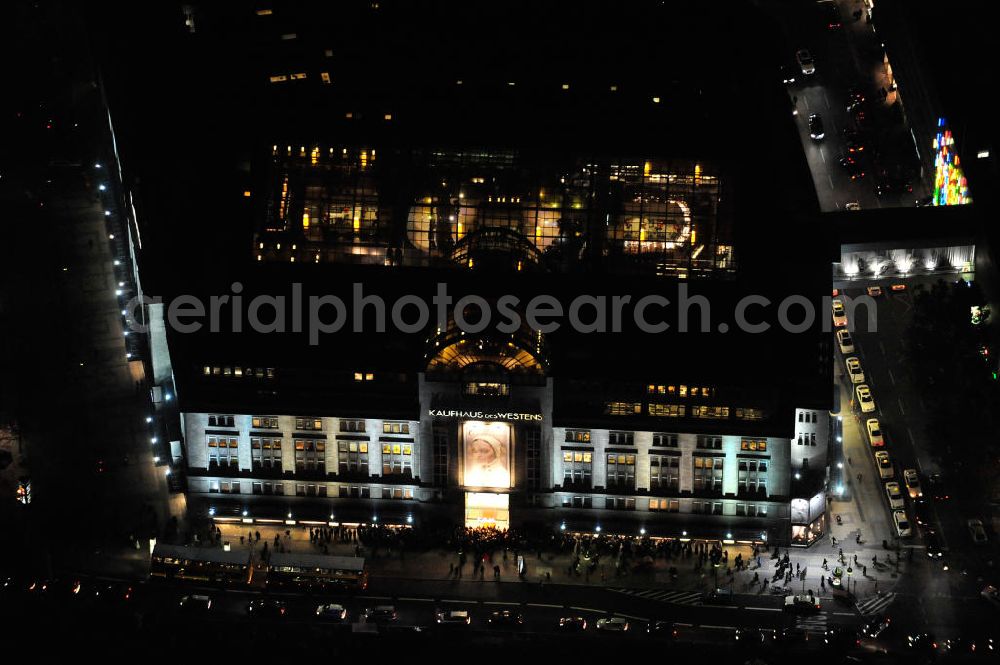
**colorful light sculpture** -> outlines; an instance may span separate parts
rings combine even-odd
[[[960,159],[954,147],[955,142],[950,129],[946,128],[945,118],[938,118],[938,131],[933,143],[933,147],[936,152],[935,159],[935,170],[934,189],[932,202],[933,206],[954,205],[960,205],[972,203],[972,199],[969,192],[967,180],[960,166]]]

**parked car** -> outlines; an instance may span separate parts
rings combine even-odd
[[[873,413],[876,409],[875,403],[870,388],[867,384],[860,384],[855,387],[856,397],[861,410],[864,413]]]
[[[794,83],[796,79],[796,75],[799,70],[794,68],[789,65],[782,65],[780,68],[780,74],[784,84],[789,85]]]
[[[903,472],[904,482],[907,488],[908,493],[911,499],[923,498],[923,494],[919,479],[918,473],[916,469],[905,469]]]
[[[839,328],[847,326],[847,317],[843,302],[839,299],[833,299],[831,303],[833,319],[834,325]]]
[[[842,329],[835,332],[840,350],[844,354],[854,353],[855,348],[853,344],[853,339],[848,330]]]
[[[980,596],[995,607],[1000,608],[1000,591],[996,586],[988,585],[981,591]]]
[[[880,448],[885,446],[884,438],[880,426],[879,420],[875,418],[871,418],[866,421],[866,427],[870,444],[874,448]]]
[[[883,450],[881,450],[875,453],[875,459],[879,474],[881,479],[886,480],[894,477],[894,471],[889,453]]]
[[[866,290],[868,295],[873,298],[881,296],[883,292],[881,287],[877,285],[869,286]]]
[[[984,544],[988,541],[982,521],[976,517],[971,519],[967,520],[967,525],[971,538],[975,544],[980,545]]]
[[[885,492],[889,502],[890,508],[895,509],[902,509],[905,505],[903,495],[898,482],[892,481],[885,484]]]
[[[864,383],[865,377],[860,361],[857,357],[852,356],[847,358],[845,362],[848,375],[850,378],[852,383],[855,384]]]
[[[911,536],[912,534],[908,519],[904,510],[898,509],[893,511],[893,521],[898,536],[902,538]]]

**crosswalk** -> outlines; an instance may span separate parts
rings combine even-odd
[[[895,599],[896,595],[893,591],[869,599],[856,605],[858,610],[862,615],[872,615],[880,613],[890,606]]]
[[[703,596],[702,592],[693,592],[647,589],[610,588],[609,591],[660,602],[685,605],[691,605],[700,604]]]

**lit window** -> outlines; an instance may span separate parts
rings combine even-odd
[[[324,84],[331,84],[331,78],[329,72],[321,72],[321,78]]]
[[[272,15],[273,11],[268,8],[264,8],[266,9],[260,9],[256,10],[256,14],[259,16],[267,16]]]
[[[251,196],[251,192],[250,190],[246,190],[242,193],[245,198],[249,198]]]
[[[287,80],[287,76],[283,74],[279,75],[274,75],[270,76],[270,83],[282,82]]]

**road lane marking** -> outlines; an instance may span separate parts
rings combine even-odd
[[[373,600],[392,600],[392,598],[391,597],[383,596],[365,596],[365,598]]]
[[[847,612],[833,612],[834,615],[841,616],[850,616],[852,617],[857,616],[853,613]]]
[[[499,601],[484,601],[483,603],[484,605],[507,606],[517,606],[520,604],[515,602]]]
[[[754,611],[764,611],[779,612],[782,610],[779,608],[753,607],[746,607],[743,609]]]
[[[896,385],[896,381],[893,374],[891,369],[889,369],[888,372],[891,381],[894,386]]]
[[[904,417],[906,414],[905,409],[904,409],[901,397],[898,397],[897,400],[900,410],[901,413]]]
[[[825,164],[826,161],[824,148],[821,147],[819,151],[821,159]]]
[[[830,174],[828,174],[828,180],[831,190],[834,190],[835,188],[832,178]]]
[[[910,427],[907,427],[906,430],[909,436],[912,445],[915,447],[915,440],[914,436]]]
[[[700,628],[711,629],[735,630],[735,626],[726,626],[707,624],[700,624],[699,626]]]
[[[449,599],[444,599],[440,602],[445,603],[468,604],[475,604],[479,601],[471,600]]]
[[[564,607],[561,605],[550,604],[534,603],[527,603],[526,606],[529,607],[542,608],[557,609],[561,609]]]
[[[879,347],[881,352],[883,356],[886,356],[886,353],[885,348],[882,341],[879,341]]]
[[[422,598],[404,597],[400,597],[398,600],[401,602],[433,602],[433,599],[429,598]]]

